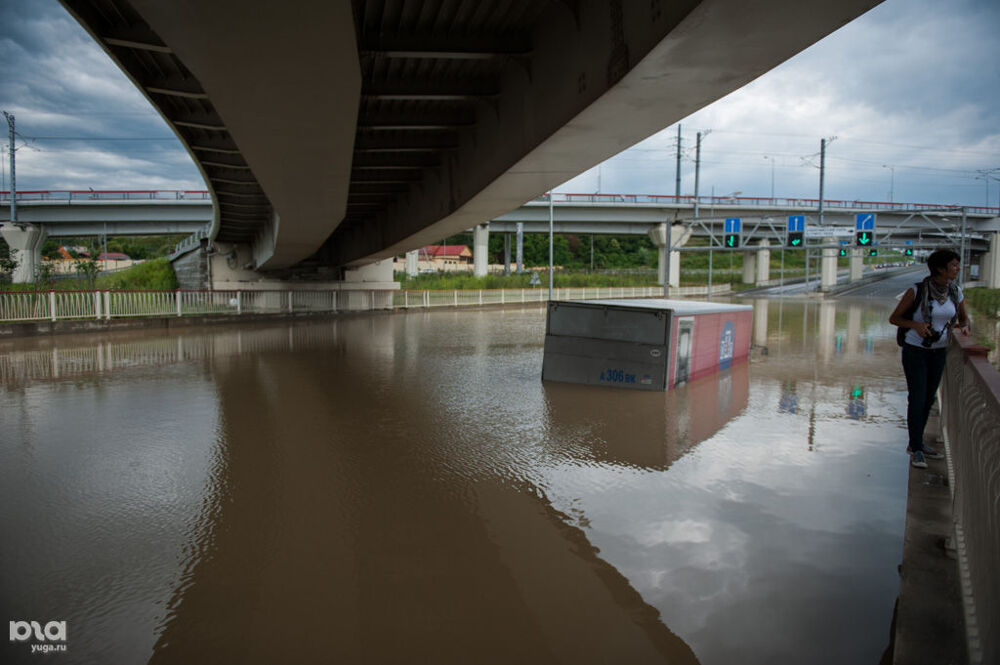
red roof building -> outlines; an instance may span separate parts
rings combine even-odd
[[[425,257],[433,259],[460,259],[471,260],[473,255],[470,249],[464,245],[430,245],[422,247],[419,255],[421,259]]]

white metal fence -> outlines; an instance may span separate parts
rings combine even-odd
[[[1000,572],[997,565],[1000,560],[1000,375],[984,355],[968,355],[973,342],[957,337],[949,348],[945,374],[941,386],[943,430],[948,444],[950,476],[957,547],[965,605],[970,664],[1000,663],[1000,581]]]
[[[90,319],[103,320],[134,317],[176,317],[206,315],[279,314],[472,306],[546,302],[549,296],[547,288],[524,289],[460,290],[445,291],[425,290],[418,291],[360,290],[326,291],[72,291],[0,292],[0,322],[53,321],[67,319]],[[554,300],[570,300],[620,298],[663,297],[663,288],[658,287],[582,287],[553,289]],[[670,289],[670,296],[707,295],[707,287],[682,287]],[[731,290],[728,284],[713,286],[712,294],[722,294]]]

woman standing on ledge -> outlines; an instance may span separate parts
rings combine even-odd
[[[923,444],[923,436],[928,417],[945,365],[950,329],[956,324],[966,337],[970,330],[961,289],[955,282],[960,270],[960,258],[954,251],[943,249],[932,253],[927,260],[930,275],[906,291],[890,317],[890,323],[906,330],[902,345],[902,364],[907,382],[908,394],[907,422],[911,463],[914,467],[927,468],[925,458],[940,459],[944,454]]]

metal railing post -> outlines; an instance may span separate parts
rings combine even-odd
[[[101,315],[101,302],[102,300],[100,291],[94,291],[93,296],[94,296],[95,314],[95,318],[100,321]]]
[[[177,317],[182,317],[182,299],[181,290],[177,289],[175,293],[176,299],[176,311]]]
[[[54,290],[49,290],[49,302],[51,321],[56,321],[56,301],[55,294]]]
[[[294,292],[290,290],[289,292],[288,290],[288,311],[290,314],[293,313],[294,308],[293,303],[293,294]]]
[[[103,291],[104,301],[104,308],[105,320],[110,320],[111,316],[110,297],[110,291]]]
[[[237,315],[242,315],[242,291],[238,290],[236,299],[237,301]]]

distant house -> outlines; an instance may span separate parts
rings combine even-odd
[[[430,261],[432,265],[449,266],[467,265],[473,263],[473,253],[466,245],[429,245],[421,248],[417,259],[422,260]]]

